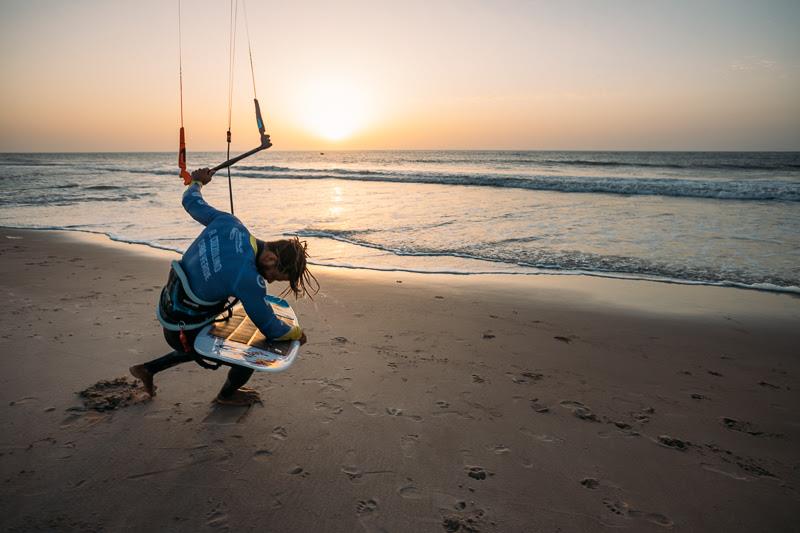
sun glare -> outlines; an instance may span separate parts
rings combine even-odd
[[[301,111],[302,124],[313,134],[329,141],[343,141],[364,127],[367,120],[367,95],[357,84],[339,79],[328,79],[309,82],[306,88]]]

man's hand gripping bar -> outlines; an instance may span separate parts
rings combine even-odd
[[[210,169],[212,174],[220,170],[231,166],[241,160],[272,146],[269,135],[265,133],[265,126],[262,117],[258,100],[254,98],[256,118],[260,136],[260,146],[230,159]]]

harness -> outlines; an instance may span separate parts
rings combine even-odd
[[[195,352],[184,332],[201,328],[211,323],[227,321],[232,315],[232,308],[238,303],[238,299],[209,302],[198,297],[191,289],[186,275],[178,261],[172,261],[168,281],[162,290],[157,309],[157,317],[162,326],[168,330],[180,332],[180,339],[185,352]],[[219,368],[220,364],[213,365],[206,362],[198,355],[195,359],[198,364],[204,368],[215,369]],[[217,318],[221,313],[226,313],[225,317]]]

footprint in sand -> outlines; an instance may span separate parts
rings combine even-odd
[[[404,417],[412,420],[418,422],[423,420],[422,416],[405,414],[404,413],[403,409],[400,408],[386,407],[386,413],[391,416],[396,417]]]
[[[40,400],[36,397],[32,396],[28,396],[17,400],[9,402],[8,406],[13,406],[22,405],[34,402],[38,402],[36,401]]]
[[[352,378],[347,377],[337,379],[323,378],[309,378],[301,380],[303,384],[310,383],[316,383],[323,386],[319,389],[321,393],[332,393],[345,391]]]
[[[367,500],[359,500],[356,505],[356,514],[361,515],[368,514],[376,512],[378,509],[378,502],[374,499]]]
[[[476,533],[481,531],[486,512],[482,509],[475,507],[474,502],[468,503],[462,500],[455,503],[452,507],[456,513],[448,513],[442,517],[442,526],[446,532],[452,533],[463,531],[469,533]]]
[[[206,525],[211,528],[228,530],[229,529],[227,508],[224,503],[217,503],[206,515]]]
[[[206,525],[211,528],[216,529],[223,529],[228,530],[228,517],[227,513],[220,511],[214,511],[207,514],[206,517]]]
[[[748,434],[754,436],[765,436],[780,437],[780,434],[768,434],[762,431],[757,430],[751,423],[724,416],[721,420],[723,425],[727,428],[736,431]]]
[[[326,402],[322,401],[315,402],[315,410],[321,410],[325,412],[325,417],[322,421],[322,423],[329,423],[335,420],[338,415],[342,413],[343,409],[342,406],[332,406]]]
[[[345,474],[349,481],[353,483],[358,483],[362,481],[363,476],[363,472],[357,467],[353,465],[346,465],[341,468],[341,472]]]
[[[273,500],[269,505],[271,509],[275,510],[280,509],[284,507],[284,503],[280,498],[284,493],[284,491],[278,491],[271,494]]]
[[[598,488],[600,484],[599,480],[595,478],[588,477],[581,480],[580,483],[583,486],[589,489],[594,490]]]
[[[408,483],[399,487],[397,491],[400,496],[405,499],[421,499],[423,496],[422,492],[412,483]]]
[[[571,410],[574,416],[580,419],[593,422],[598,422],[600,421],[597,416],[593,413],[589,407],[580,402],[569,400],[564,400],[559,403],[563,407]]]
[[[401,436],[401,449],[405,457],[410,458],[414,457],[416,452],[416,448],[419,442],[419,435],[415,434],[409,434]]]
[[[301,467],[297,465],[288,470],[287,473],[291,475],[296,476],[302,477],[304,478],[309,476],[310,474]]]
[[[363,413],[368,416],[376,416],[379,412],[375,409],[366,405],[366,404],[362,402],[356,401],[351,404],[357,409]]]
[[[372,498],[365,500],[359,500],[356,504],[355,509],[358,519],[365,531],[371,532],[386,531],[376,523],[380,518],[378,499]]]
[[[651,407],[645,407],[639,411],[631,413],[632,418],[637,422],[643,424],[650,422],[650,415],[654,414],[655,410]]]
[[[657,525],[664,527],[672,527],[674,522],[664,515],[657,513],[644,512],[631,508],[625,501],[615,501],[604,498],[603,503],[607,509],[616,515],[624,518],[635,519],[642,519]]]
[[[367,475],[395,474],[395,471],[391,470],[362,470],[356,463],[358,459],[358,455],[354,449],[351,449],[346,451],[344,458],[345,461],[340,470],[347,477],[349,481],[355,484],[358,484],[365,480]]]
[[[530,398],[530,404],[531,408],[538,413],[546,413],[550,411],[549,407],[544,405],[539,402],[539,397],[535,398]]]
[[[713,444],[706,444],[705,447],[719,456],[724,462],[735,465],[744,471],[752,475],[776,478],[774,474],[770,472],[760,465],[757,460],[749,457],[742,456]]]
[[[473,466],[467,465],[465,468],[469,477],[478,480],[484,480],[488,477],[494,476],[494,473],[487,470],[482,467],[478,466]]]
[[[272,451],[265,449],[261,449],[254,452],[253,457],[257,461],[267,461],[273,455]]]
[[[681,451],[686,451],[691,446],[690,442],[686,441],[666,435],[660,435],[657,440],[658,444],[662,446],[674,449]]]
[[[540,380],[545,376],[541,373],[527,371],[519,374],[506,373],[514,383],[519,384],[527,384],[535,382]]]
[[[288,433],[285,427],[280,426],[276,426],[271,433],[271,437],[278,440],[284,440],[288,438]]]
[[[614,421],[613,424],[616,428],[620,430],[621,433],[628,436],[635,437],[640,436],[639,432],[633,429],[631,425],[623,421]],[[611,436],[614,434],[609,433],[606,435]]]

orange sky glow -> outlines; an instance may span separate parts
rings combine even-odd
[[[277,3],[249,1],[247,7],[258,95],[276,149],[539,149],[660,150],[800,150],[800,2],[522,2],[518,1],[352,2]],[[0,98],[0,151],[174,151],[179,127],[177,1],[0,1]],[[224,150],[227,119],[229,2],[221,0],[183,0],[184,113],[189,151]],[[248,149],[257,143],[245,26],[240,10],[233,107],[233,150]]]

